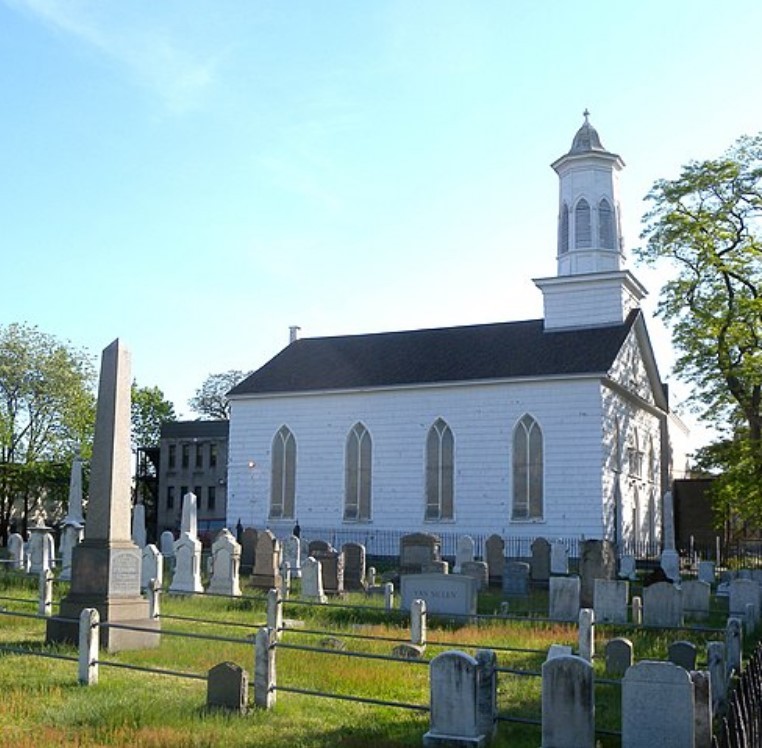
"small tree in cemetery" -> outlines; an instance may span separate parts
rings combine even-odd
[[[86,457],[91,451],[95,414],[95,399],[94,395],[95,371],[90,357],[82,351],[26,323],[14,323],[0,327],[0,536],[6,541],[14,506],[22,506],[22,528],[25,532],[30,514],[42,498],[65,497],[67,493],[60,487],[68,485],[69,466],[74,455],[79,451]]]
[[[204,419],[215,420],[213,419],[228,420],[230,416],[230,406],[227,397],[228,392],[251,373],[239,370],[227,370],[229,371],[209,375],[195,394],[188,402],[189,406]]]
[[[762,525],[762,297],[762,134],[752,137],[742,137],[720,158],[687,164],[677,179],[656,181],[647,197],[652,206],[643,219],[645,246],[635,250],[640,258],[652,266],[664,260],[677,272],[661,290],[659,314],[669,324],[677,355],[675,374],[695,386],[691,400],[695,410],[722,434],[721,440],[703,450],[699,456],[702,466],[721,471],[712,489],[718,507],[756,525]]]

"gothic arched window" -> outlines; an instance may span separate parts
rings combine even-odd
[[[568,206],[565,201],[562,206],[559,224],[559,254],[565,254],[569,249],[569,211]]]
[[[270,518],[279,519],[294,519],[295,497],[296,455],[296,443],[292,433],[284,424],[273,438],[271,454],[271,475]]]
[[[345,494],[344,519],[358,521],[369,520],[371,516],[372,458],[372,442],[370,434],[362,423],[357,423],[349,432],[346,443],[345,456]]]
[[[591,212],[588,202],[584,198],[579,200],[575,208],[575,248],[588,248],[592,246]]]
[[[425,516],[427,520],[453,519],[454,515],[454,439],[451,429],[443,419],[438,418],[429,430],[426,445],[426,509]]]
[[[605,198],[600,201],[598,209],[599,229],[599,246],[603,248],[616,249],[615,236],[615,225],[613,211],[611,206]]]
[[[543,438],[540,426],[530,415],[526,414],[518,422],[513,433],[513,493],[512,520],[543,519],[543,502],[544,496],[543,475],[544,471]]]

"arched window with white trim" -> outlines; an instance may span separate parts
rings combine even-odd
[[[537,520],[543,518],[544,488],[544,450],[542,430],[537,422],[532,416],[525,414],[514,427],[512,460],[513,474],[513,491],[512,520]]]
[[[611,249],[616,249],[615,236],[615,224],[613,211],[609,202],[604,197],[600,202],[598,208],[599,247]]]
[[[295,439],[292,432],[284,424],[273,438],[271,454],[271,473],[270,518],[275,519],[293,519],[295,514],[296,445]]]
[[[446,422],[439,417],[429,430],[426,445],[426,509],[425,516],[426,520],[450,520],[454,518],[454,439],[452,431]]]
[[[370,433],[362,423],[356,423],[347,436],[345,452],[345,492],[344,519],[348,521],[368,521],[371,517],[372,463],[372,441]]]
[[[575,210],[575,248],[590,248],[592,244],[591,212],[589,203],[583,198],[578,201]]]

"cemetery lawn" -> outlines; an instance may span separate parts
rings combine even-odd
[[[206,710],[206,681],[100,665],[99,684],[88,687],[77,684],[76,648],[44,645],[45,621],[36,618],[0,615],[0,647],[25,649],[68,657],[74,661],[0,651],[0,744],[39,748],[50,746],[245,746],[310,748],[419,746],[428,726],[428,713],[411,709],[358,703],[280,691],[273,710],[254,709],[253,670],[254,655],[253,634],[265,621],[265,597],[248,588],[247,599],[195,596],[162,596],[163,636],[158,649],[111,654],[101,651],[101,661],[206,676],[208,669],[225,660],[237,663],[250,673],[249,711],[244,717]],[[428,666],[419,663],[357,658],[337,654],[282,648],[277,651],[277,683],[281,686],[423,706],[428,706]],[[341,602],[375,609],[310,606],[288,601],[283,608],[287,624],[300,627],[284,633],[282,643],[318,648],[345,646],[343,651],[390,655],[397,641],[409,641],[408,618],[383,611],[383,599],[353,593]],[[429,619],[427,660],[445,650],[511,647],[529,651],[497,651],[499,667],[538,673],[550,644],[571,644],[576,652],[577,626],[536,621],[496,620],[461,626]],[[660,632],[597,626],[596,647],[600,653],[609,637],[628,636],[633,642],[637,659],[665,658],[668,645],[678,639],[691,639],[700,649],[700,668],[705,662],[705,641],[722,637],[716,633]],[[499,713],[521,718],[540,719],[540,677],[498,673]],[[37,580],[0,573],[0,608],[32,614],[37,612]],[[619,730],[620,692],[618,685],[596,684],[597,728]],[[493,746],[536,748],[540,741],[540,725],[501,722]],[[538,615],[547,608],[547,593],[535,592],[523,603]],[[503,598],[495,592],[480,597],[480,612],[493,613]],[[170,631],[239,639],[235,642],[173,636]],[[602,656],[595,661],[596,678],[606,678]],[[619,739],[601,735],[601,747],[619,745]],[[65,583],[57,583],[56,600],[66,592]],[[710,625],[724,625],[719,612]],[[380,639],[351,638],[352,633]]]

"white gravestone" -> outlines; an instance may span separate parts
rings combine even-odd
[[[211,593],[232,596],[241,596],[241,591],[239,577],[241,553],[241,547],[229,530],[223,529],[217,536],[212,545],[213,571],[212,577],[207,591]]]
[[[710,608],[710,598],[711,588],[710,584],[704,581],[696,580],[689,580],[683,582],[681,586],[683,597],[683,607],[685,615],[702,620],[708,616]]]
[[[173,545],[175,562],[173,578],[169,588],[169,592],[185,592],[196,593],[203,592],[203,586],[201,582],[201,559],[202,545],[196,535],[197,528],[196,497],[193,493],[188,493],[184,496],[181,523],[181,536]]]
[[[637,578],[636,567],[636,560],[634,556],[630,555],[625,555],[620,558],[618,577],[632,581]]]
[[[302,562],[302,574],[301,595],[306,600],[314,602],[325,603],[327,599],[323,589],[322,580],[322,571],[320,562],[310,556]]]
[[[27,552],[29,556],[29,572],[36,575],[51,568],[51,542],[52,537],[49,532],[49,528],[45,527],[41,520],[38,520],[37,526],[30,528],[30,537]]]
[[[430,729],[423,737],[424,748],[433,748],[437,746],[485,746],[486,736],[480,729],[479,688],[481,669],[476,659],[465,653],[457,651],[447,651],[432,659],[430,665]]]
[[[746,614],[746,605],[751,603],[758,612],[760,608],[760,586],[756,581],[749,579],[735,579],[730,582],[729,589],[729,614],[732,616],[741,616]]]
[[[698,580],[710,584],[714,584],[716,580],[715,571],[715,563],[711,561],[700,561],[698,564]]]

